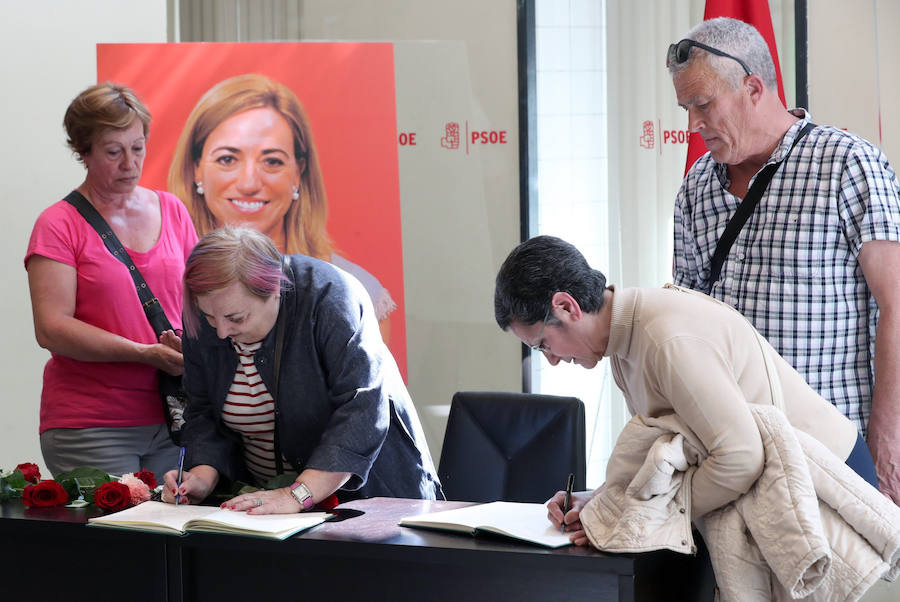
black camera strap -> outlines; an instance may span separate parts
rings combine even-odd
[[[148,320],[158,338],[164,331],[173,329],[158,299],[152,292],[130,256],[109,225],[92,204],[78,190],[74,190],[63,199],[77,209],[86,221],[91,225],[101,238],[109,252],[127,267],[135,285],[138,296]]]
[[[787,159],[797,144],[816,125],[810,122],[800,130],[791,146],[781,161],[767,165],[760,171],[746,195],[730,219],[717,244],[710,263],[710,273],[707,293],[711,292],[713,286],[718,279],[726,257],[737,237],[753,212],[775,173]]]
[[[274,357],[274,376],[273,389],[270,393],[275,407],[274,434],[273,440],[276,468],[276,472],[279,476],[284,473],[283,458],[281,450],[278,423],[279,418],[278,405],[280,370],[284,339],[285,327],[285,315],[287,311],[285,305],[285,289],[282,287],[279,311],[276,323],[276,331]],[[289,257],[282,256],[282,270],[290,277],[293,273]]]

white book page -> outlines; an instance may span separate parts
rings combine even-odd
[[[570,544],[569,535],[562,533],[552,525],[547,517],[547,508],[542,504],[507,502],[494,502],[485,504],[403,518],[400,524],[406,524],[438,527],[443,526],[463,525],[472,530],[477,529],[493,531],[551,547],[558,547]]]
[[[116,526],[140,525],[161,526],[177,532],[182,532],[185,524],[190,520],[210,514],[213,509],[209,507],[186,505],[177,506],[162,502],[147,501],[136,506],[108,515],[89,519],[88,523]]]
[[[303,530],[324,522],[330,515],[324,512],[288,514],[250,515],[242,511],[235,511],[224,509],[218,509],[193,521],[187,528],[206,529],[218,525],[222,527],[215,529],[220,532],[254,532],[275,534],[293,530]]]

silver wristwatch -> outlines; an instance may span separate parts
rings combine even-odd
[[[296,482],[290,486],[289,490],[296,500],[300,503],[303,510],[308,510],[314,506],[314,502],[312,493],[304,483]]]

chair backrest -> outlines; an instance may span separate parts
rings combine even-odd
[[[447,499],[478,502],[509,501],[543,503],[557,491],[565,488],[568,474],[575,473],[575,490],[585,490],[586,453],[585,448],[585,419],[583,403],[578,398],[519,393],[485,392],[458,392],[453,396],[443,444],[438,472]]]

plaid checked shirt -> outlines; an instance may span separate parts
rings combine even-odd
[[[741,200],[729,193],[726,166],[715,162],[708,153],[698,160],[686,176],[676,199],[674,218],[674,282],[679,285],[704,291],[740,310],[816,391],[854,421],[864,435],[871,408],[875,330],[879,312],[857,260],[862,244],[874,240],[900,241],[900,183],[883,153],[864,139],[832,127],[817,126],[807,134],[776,173],[725,259],[719,279],[709,290],[710,261],[721,234]],[[810,116],[801,109],[792,112],[802,119],[790,128],[768,161],[780,161]]]

